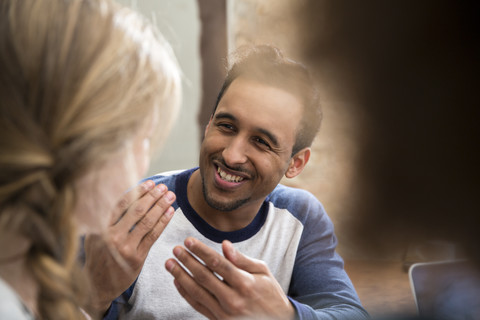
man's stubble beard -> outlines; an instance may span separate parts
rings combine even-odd
[[[239,208],[250,201],[250,198],[242,199],[226,203],[216,201],[210,197],[204,180],[201,176],[202,182],[202,188],[203,196],[207,204],[214,209],[221,211],[228,212],[233,211]]]

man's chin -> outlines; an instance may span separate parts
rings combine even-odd
[[[216,210],[221,211],[227,212],[236,210],[242,206],[246,203],[249,202],[250,198],[242,199],[236,199],[229,198],[217,199],[209,190],[206,185],[205,181],[202,176],[202,188],[203,196],[207,204],[212,208]],[[221,196],[218,197],[221,198]]]
[[[244,204],[248,202],[248,199],[242,199],[244,200],[239,200],[235,202],[229,201],[231,202],[222,202],[210,200],[207,200],[207,204],[211,207],[219,211],[229,212],[237,209],[244,205]]]
[[[233,211],[239,208],[249,201],[249,199],[227,200],[222,201],[215,199],[211,196],[206,193],[204,188],[204,198],[207,204],[212,208],[216,210],[221,211],[228,212]]]

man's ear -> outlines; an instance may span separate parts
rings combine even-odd
[[[310,157],[311,152],[311,148],[308,147],[301,150],[294,155],[291,160],[288,168],[285,174],[286,178],[293,178],[300,174],[302,172]]]

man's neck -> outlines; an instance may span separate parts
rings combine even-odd
[[[201,175],[200,174],[200,170],[198,168],[191,176],[187,185],[187,195],[189,203],[198,215],[214,228],[221,231],[227,232],[239,230],[249,225],[253,220],[261,207],[262,203],[248,203],[235,210],[229,211],[221,211],[211,207],[206,201],[204,197]]]

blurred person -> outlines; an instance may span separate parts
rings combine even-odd
[[[87,262],[91,256],[93,270],[104,269],[96,281],[103,285],[106,301],[104,308],[106,319],[126,318],[133,319],[225,319],[229,318],[256,319],[318,319],[335,318],[364,319],[367,315],[343,266],[343,260],[335,251],[337,242],[332,223],[320,202],[309,192],[280,185],[281,177],[292,178],[300,174],[310,158],[310,146],[320,127],[321,115],[318,93],[307,69],[301,64],[285,57],[278,49],[265,45],[241,49],[236,52],[206,129],[199,156],[199,167],[156,175],[150,178],[158,184],[164,184],[176,194],[175,214],[168,227],[151,249],[138,277],[127,290],[120,291],[105,279],[117,270],[109,262],[95,259],[99,255],[97,250],[86,250]],[[129,239],[115,244],[116,247],[136,247]]]
[[[305,55],[316,67],[323,80],[335,83],[337,90],[334,94],[340,95],[348,101],[360,124],[358,139],[360,153],[357,166],[358,196],[355,203],[357,222],[351,226],[361,234],[358,240],[367,240],[371,249],[380,249],[383,244],[397,242],[402,247],[412,240],[441,239],[461,244],[471,257],[479,258],[477,226],[480,222],[476,209],[479,190],[477,165],[479,158],[477,147],[479,109],[474,89],[477,83],[479,44],[476,40],[479,29],[476,19],[479,8],[477,2],[433,1],[403,1],[389,2],[369,0],[358,4],[342,1],[310,1],[306,15],[302,16],[306,28],[313,31],[306,39]]]
[[[480,250],[478,202],[479,188],[479,157],[478,146],[480,110],[477,95],[480,48],[478,38],[480,5],[474,1],[388,1],[370,0],[354,3],[347,1],[315,1],[307,1],[300,19],[303,29],[305,58],[314,65],[324,84],[336,89],[332,94],[343,99],[359,125],[357,136],[359,155],[356,164],[355,192],[349,200],[353,201],[351,232],[356,242],[367,255],[380,256],[393,251],[409,253],[408,248],[425,249],[423,259],[432,260],[467,258],[479,269]],[[422,256],[407,257],[407,263],[422,261]],[[468,307],[456,315],[467,319]],[[444,250],[452,247],[455,253],[446,255]]]
[[[165,227],[172,215],[171,200],[165,186],[156,187],[152,181],[146,181],[125,195],[125,191],[146,172],[150,156],[149,143],[152,138],[160,143],[170,127],[179,102],[180,86],[180,72],[170,47],[156,30],[138,14],[109,0],[28,0],[26,1],[0,1],[0,287],[0,319],[84,319],[92,297],[87,278],[77,263],[79,235],[88,234],[104,235],[107,229],[116,227],[119,216],[130,217],[130,223],[140,225],[130,233],[151,243]],[[152,225],[153,230],[142,228],[141,225]]]

